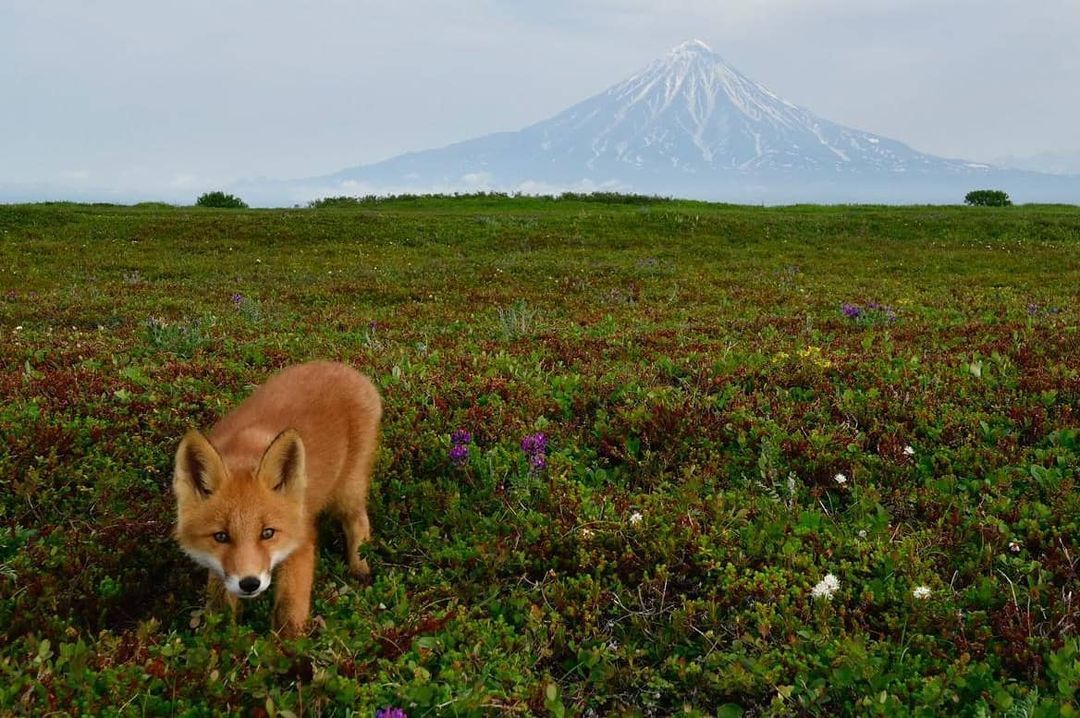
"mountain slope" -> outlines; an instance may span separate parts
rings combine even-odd
[[[992,184],[1041,201],[1076,201],[1080,196],[1080,178],[1050,178],[1036,173],[998,170],[987,165],[934,157],[889,138],[839,125],[787,101],[736,70],[699,40],[683,43],[626,80],[543,121],[516,132],[492,134],[438,149],[404,154],[376,164],[352,168],[327,176],[286,184],[293,199],[340,194],[479,190],[540,191],[611,189],[733,201],[774,202],[812,201],[957,202],[967,190]]]
[[[924,168],[955,169],[963,163],[952,163],[915,152],[897,141],[843,127],[790,103],[738,72],[698,40],[680,45],[636,75],[546,121],[525,130],[549,155],[583,161],[586,167],[622,163],[635,166],[666,165],[688,172],[706,172],[711,170],[824,169],[905,171]]]

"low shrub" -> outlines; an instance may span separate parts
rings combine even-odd
[[[249,208],[243,200],[236,196],[219,191],[214,191],[205,193],[196,199],[196,206],[212,208],[239,209]]]
[[[975,190],[968,193],[965,197],[965,204],[972,206],[992,206],[999,207],[1013,205],[1007,193],[1000,190]]]

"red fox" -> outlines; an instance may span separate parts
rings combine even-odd
[[[343,524],[351,574],[366,580],[370,572],[367,563],[359,557],[358,548],[370,538],[367,498],[382,411],[380,396],[371,381],[347,365],[328,362],[316,362],[288,367],[269,380],[213,427],[206,437],[193,428],[183,438],[176,453],[173,487],[177,502],[176,539],[183,551],[209,571],[210,602],[225,601],[235,613],[239,598],[253,598],[268,589],[275,566],[277,584],[273,613],[274,627],[289,636],[303,632],[309,612],[316,550],[316,518],[323,510],[333,513]]]

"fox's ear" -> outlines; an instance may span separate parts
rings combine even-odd
[[[178,502],[182,503],[189,500],[207,498],[220,486],[226,475],[224,465],[217,451],[201,433],[192,428],[182,439],[176,453],[173,486]]]
[[[294,429],[286,429],[273,440],[262,457],[257,473],[258,478],[269,488],[282,493],[301,496],[306,486],[305,452],[301,436]]]

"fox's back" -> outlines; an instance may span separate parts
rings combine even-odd
[[[350,473],[355,462],[367,458],[375,448],[381,403],[378,392],[367,378],[347,365],[333,362],[313,362],[287,368],[263,384],[248,398],[218,422],[207,435],[231,473],[254,471],[267,447],[278,434],[289,428],[296,429],[304,443],[308,480],[305,496],[305,506],[315,511],[321,510],[340,480]]]

